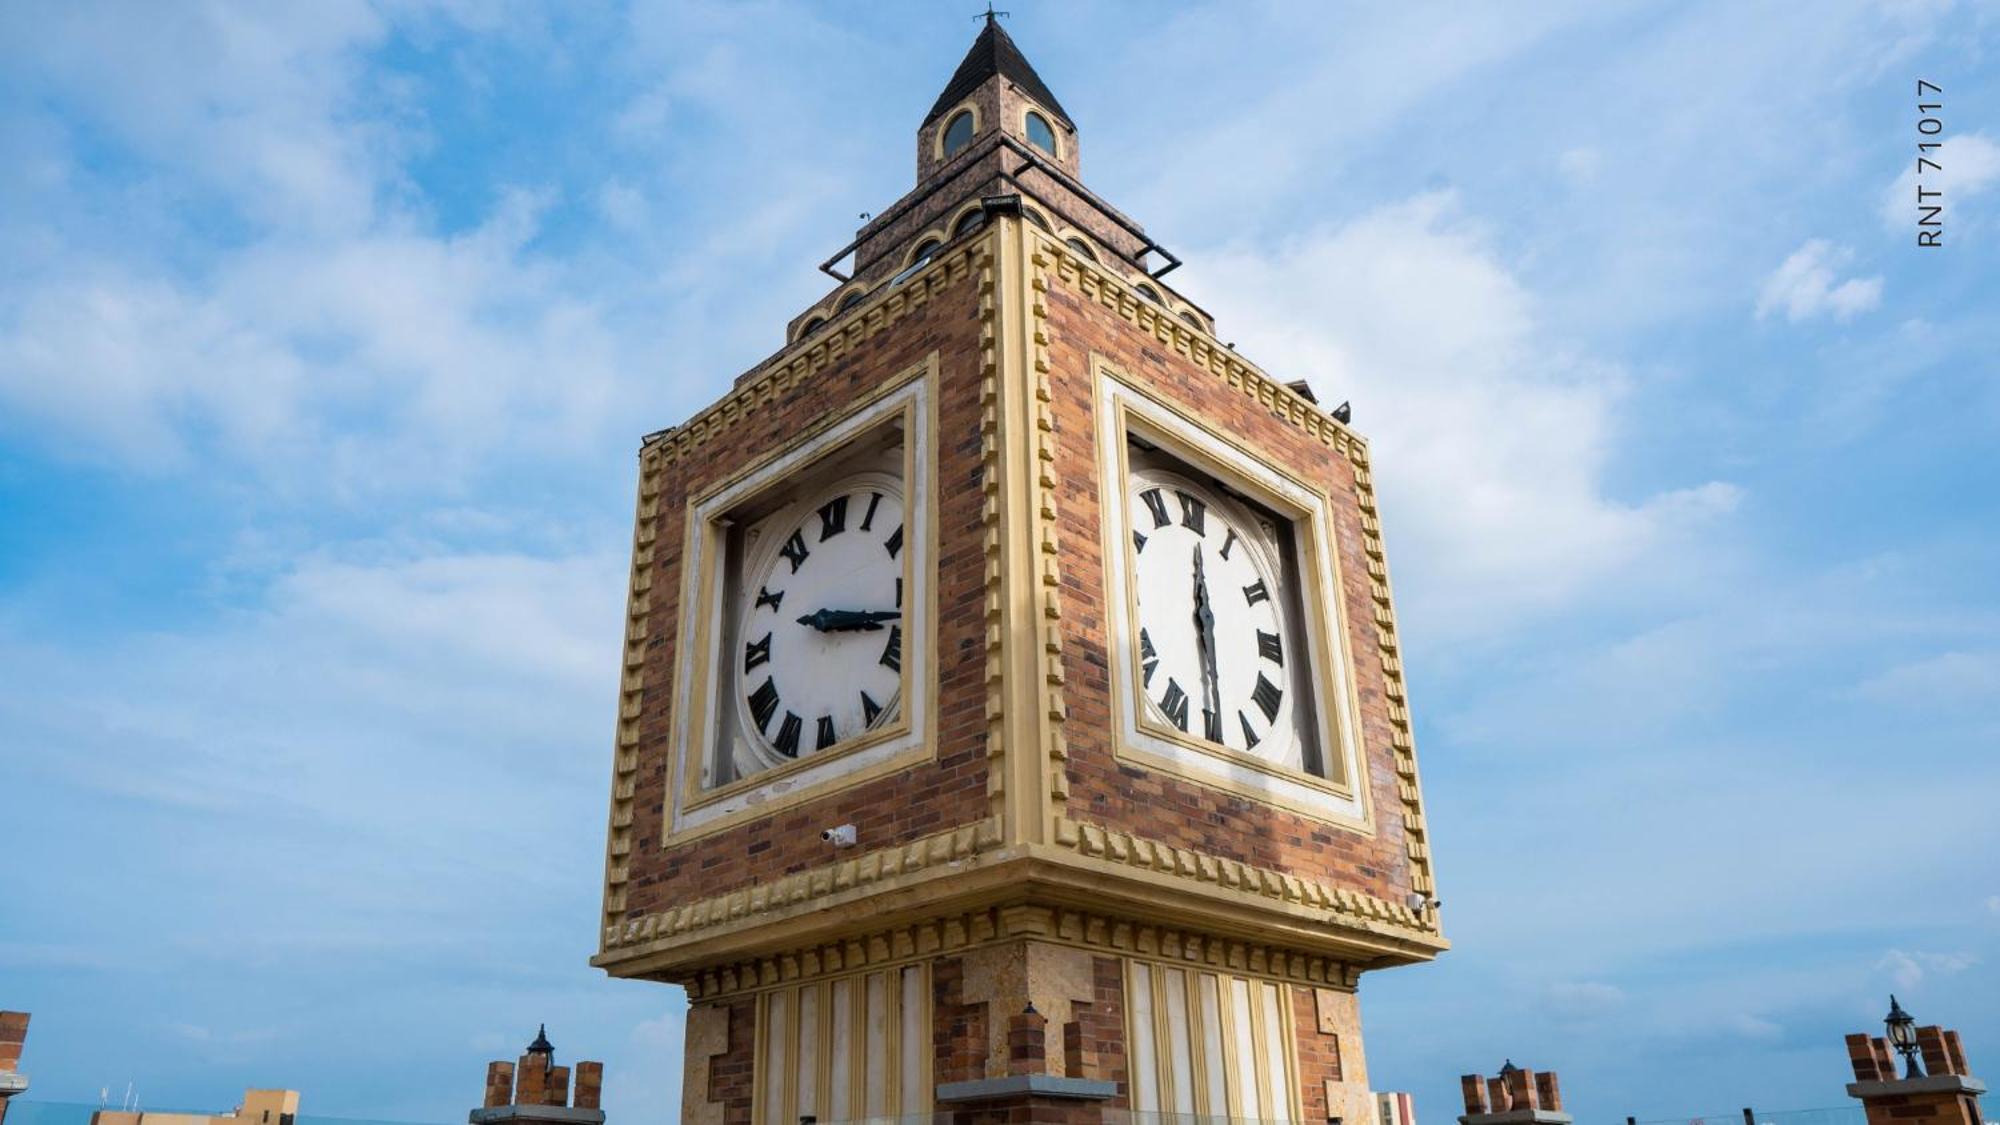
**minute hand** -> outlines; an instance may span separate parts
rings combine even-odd
[[[1214,632],[1214,618],[1206,587],[1203,557],[1199,544],[1196,546],[1194,561],[1194,588],[1195,618],[1198,628],[1198,646],[1202,669],[1203,710],[1210,716],[1219,716],[1219,686],[1216,668],[1216,646]]]
[[[903,616],[900,611],[871,611],[822,608],[797,619],[798,623],[814,628],[822,632],[867,631],[879,630],[884,622],[897,621]]]

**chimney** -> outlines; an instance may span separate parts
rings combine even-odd
[[[1855,1081],[1846,1086],[1848,1093],[1862,1102],[1869,1125],[1981,1125],[1983,1120],[1977,1097],[1987,1089],[1982,1082],[1970,1074],[1958,1032],[1933,1025],[1914,1028],[1913,1054],[1921,1055],[1923,1074],[1899,1076],[1888,1039],[1857,1033],[1845,1037]],[[1900,1008],[1892,1004],[1892,1011],[1900,1015]]]
[[[10,1100],[27,1089],[29,1084],[28,1076],[19,1071],[19,1061],[23,1051],[30,1018],[30,1013],[13,1011],[0,1011],[0,1122],[4,1122]]]
[[[605,1118],[600,1106],[603,1064],[585,1060],[572,1067],[554,1065],[554,1050],[543,1027],[516,1064],[497,1060],[488,1064],[483,1103],[469,1113],[469,1125],[603,1125]],[[572,1080],[574,1084],[574,1101],[572,1105]]]
[[[1555,1071],[1538,1072],[1515,1066],[1509,1058],[1496,1076],[1489,1078],[1476,1074],[1462,1075],[1461,1086],[1466,1113],[1458,1118],[1461,1125],[1568,1125],[1574,1119],[1563,1111],[1559,1083]]]

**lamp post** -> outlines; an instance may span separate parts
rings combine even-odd
[[[1887,1036],[1892,1046],[1905,1057],[1906,1065],[1905,1079],[1924,1077],[1916,1058],[1918,1049],[1913,1017],[1901,1008],[1892,993],[1890,1010],[1885,1020]]]

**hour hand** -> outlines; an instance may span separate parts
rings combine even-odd
[[[900,620],[902,615],[900,611],[870,611],[820,608],[812,613],[796,618],[799,624],[809,626],[822,632],[875,631],[882,627],[882,623]]]

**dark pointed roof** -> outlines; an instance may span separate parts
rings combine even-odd
[[[1011,38],[999,24],[994,14],[988,13],[985,25],[923,122],[927,126],[959,103],[989,78],[999,74],[1013,82],[1043,107],[1069,121],[1068,115]]]
[[[553,1056],[553,1048],[546,1036],[545,1024],[539,1027],[537,1036],[527,1049],[528,1054],[538,1053]]]

